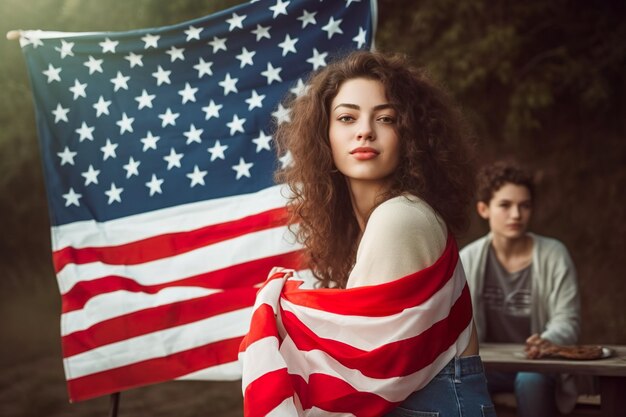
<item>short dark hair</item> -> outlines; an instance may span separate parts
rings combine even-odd
[[[529,191],[532,200],[534,197],[534,181],[531,173],[524,168],[514,163],[508,162],[501,161],[482,167],[479,171],[477,179],[477,197],[478,201],[488,204],[491,200],[496,192],[506,183],[510,183],[526,187]]]

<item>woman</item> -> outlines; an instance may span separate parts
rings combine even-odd
[[[534,188],[532,177],[529,173],[513,164],[500,162],[482,168],[478,176],[478,214],[489,223],[490,233],[465,247],[460,253],[470,286],[479,340],[494,343],[526,343],[527,355],[532,358],[537,356],[541,347],[547,344],[571,345],[577,342],[580,323],[580,309],[575,267],[565,246],[557,240],[530,233],[528,229],[533,210]],[[525,372],[513,373],[489,373],[487,377],[491,392],[506,391],[516,393],[519,417],[536,417],[557,415],[557,407],[563,414],[572,410],[577,398],[574,381],[568,377]]]
[[[298,239],[303,245],[308,265],[323,289],[303,291],[290,284],[291,272],[275,269],[258,297],[250,333],[242,345],[244,372],[244,402],[247,416],[262,407],[289,407],[287,413],[348,412],[355,415],[410,415],[471,416],[493,415],[478,351],[467,288],[452,235],[466,225],[465,209],[471,198],[472,179],[461,118],[444,94],[420,71],[410,66],[404,57],[362,51],[353,53],[311,77],[306,94],[292,102],[292,122],[279,126],[276,136],[280,152],[290,151],[294,164],[277,174],[292,190],[289,206]],[[247,375],[262,373],[257,369],[249,370],[253,361],[269,362],[286,377],[271,383],[287,393],[274,401],[281,406],[254,403],[262,394],[256,386],[269,386]],[[254,350],[269,340],[276,348]],[[280,348],[280,358],[271,355]]]

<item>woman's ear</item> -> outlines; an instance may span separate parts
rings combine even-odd
[[[489,219],[489,206],[485,203],[481,201],[480,200],[477,204],[477,211],[480,217],[484,219]]]

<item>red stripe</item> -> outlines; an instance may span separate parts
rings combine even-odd
[[[347,367],[360,370],[366,375],[377,378],[386,378],[407,375],[431,363],[456,340],[461,332],[466,329],[471,319],[471,305],[467,284],[453,307],[448,318],[437,323],[423,334],[408,341],[395,342],[369,353],[337,342],[318,339],[301,341],[294,332],[290,321],[285,321],[285,314],[283,318],[287,332],[291,336],[299,349],[304,350],[320,349],[328,352],[328,345],[333,348],[332,355]],[[309,376],[307,383],[300,375],[291,375],[291,384],[305,410],[314,407],[333,413],[351,413],[357,416],[383,415],[395,408],[401,402],[390,402],[373,393],[358,391],[344,380],[328,375],[316,373]],[[261,416],[266,414],[291,395],[292,391],[284,387],[283,370],[279,372],[265,374],[250,384],[255,386],[255,390],[246,391],[244,403],[246,417]],[[263,305],[261,314],[253,319],[254,324],[261,323],[266,326],[268,322],[276,323],[270,306]],[[251,338],[257,340],[265,336],[270,330],[266,329]],[[372,366],[379,366],[378,375],[372,375]],[[419,348],[427,350],[425,355],[418,355]],[[280,392],[274,392],[274,387],[280,383]],[[406,352],[416,352],[416,355],[406,355]],[[380,364],[380,358],[384,358],[385,362]],[[391,368],[391,372],[387,372],[384,368]],[[310,346],[302,346],[310,341]],[[394,365],[399,362],[399,366]]]
[[[448,349],[458,338],[460,333],[467,328],[471,320],[472,314],[471,302],[468,288],[466,284],[462,293],[450,310],[449,315],[444,319],[434,324],[428,329],[416,336],[402,340],[388,343],[382,340],[380,346],[369,352],[335,340],[318,337],[313,331],[308,328],[292,313],[285,311],[281,311],[281,316],[286,330],[300,351],[321,350],[325,352],[348,368],[360,370],[364,375],[375,378],[388,378],[407,375],[416,372],[433,362],[440,354]],[[415,352],[415,355],[406,355],[407,352]]]
[[[236,337],[170,355],[165,357],[152,359],[70,380],[67,382],[70,399],[72,402],[84,400],[111,393],[125,390],[153,383],[162,382],[181,377],[190,373],[218,365],[237,361],[237,348],[241,342],[241,337]]]
[[[53,261],[56,273],[69,264],[84,264],[98,261],[112,265],[135,265],[184,253],[212,244],[254,232],[269,229],[287,224],[287,211],[285,207],[281,207],[232,221],[208,226],[194,230],[164,234],[121,245],[101,247],[90,247],[82,248],[66,247],[53,252]]]
[[[400,403],[388,401],[374,393],[366,392],[359,392],[346,382],[333,376],[322,374],[310,374],[308,383],[299,375],[288,375],[287,370],[283,368],[262,375],[247,386],[244,393],[244,417],[259,417],[264,416],[274,409],[285,400],[293,396],[295,390],[304,410],[316,407],[328,412],[343,413],[351,413],[357,416],[373,416],[382,415],[396,407]]]
[[[272,337],[276,338],[278,334],[276,319],[272,307],[266,304],[263,304],[256,308],[252,316],[251,322],[255,324],[255,325],[251,327],[247,335],[245,336],[239,349],[240,353],[244,351],[252,344],[257,341],[268,337]]]
[[[158,331],[190,323],[221,314],[252,306],[258,289],[252,287],[231,289],[212,295],[151,308],[127,314],[100,322],[84,330],[78,331],[62,337],[63,356],[66,358],[101,346]]]
[[[343,380],[326,374],[310,374],[308,383],[298,375],[292,375],[292,383],[296,391],[304,409],[309,409],[314,406],[319,408],[328,412],[341,413],[351,413],[358,417],[363,416],[380,416],[385,414],[395,408],[400,403],[390,402],[379,396],[373,393],[367,392],[360,392]]]
[[[251,322],[255,325],[250,327],[248,334],[245,336],[239,349],[240,352],[244,352],[250,345],[257,341],[267,337],[273,337],[278,339],[278,330],[276,320],[276,315],[272,306],[265,303],[263,303],[256,307],[252,315]],[[271,282],[278,279],[284,279],[285,274],[290,273],[290,271],[279,271],[273,273],[265,282],[260,289],[259,293]]]
[[[265,416],[284,401],[284,400],[293,396],[293,387],[291,384],[291,379],[287,372],[287,368],[282,368],[264,374],[249,384],[244,391],[244,417],[261,417]]]
[[[187,286],[222,289],[236,287],[253,286],[264,281],[271,268],[277,265],[282,265],[288,268],[298,269],[301,263],[300,256],[300,251],[295,251],[248,262],[178,280],[156,285],[142,285],[130,278],[118,276],[107,276],[93,280],[80,282],[73,286],[71,290],[62,295],[62,312],[65,313],[82,309],[89,300],[96,296],[117,291],[139,292],[154,294],[165,288]]]
[[[407,308],[421,304],[430,298],[452,277],[458,262],[458,251],[454,239],[449,235],[446,249],[436,263],[429,267],[399,279],[372,287],[370,286],[347,289],[323,289],[305,290],[299,289],[297,281],[288,281],[283,292],[283,298],[298,305],[344,315],[362,315],[364,311],[370,316],[385,316],[398,313]],[[391,304],[389,300],[395,300]]]

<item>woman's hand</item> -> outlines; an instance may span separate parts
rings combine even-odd
[[[285,276],[287,279],[293,277],[294,271],[291,269],[289,269],[281,267],[273,267],[270,271],[268,275],[267,279],[270,279],[274,277],[278,274],[282,275],[280,276]]]

